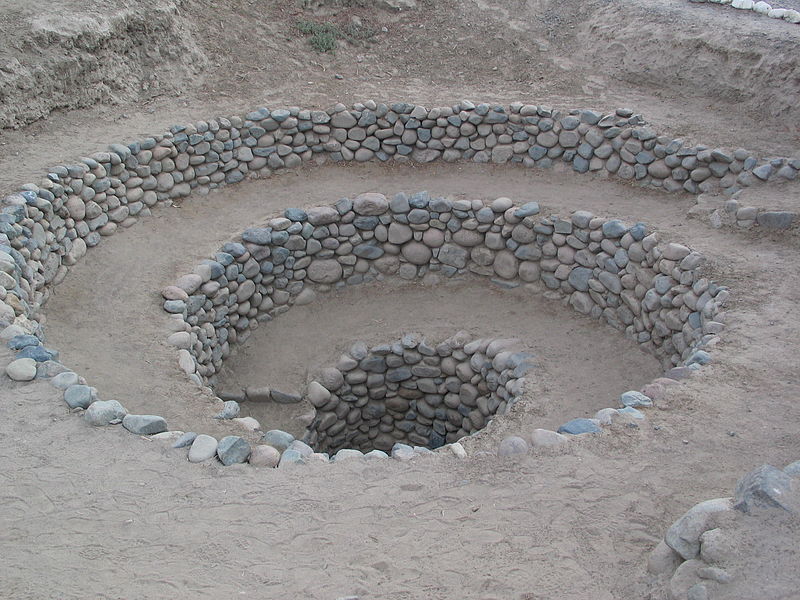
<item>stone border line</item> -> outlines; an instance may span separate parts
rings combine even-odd
[[[700,146],[687,146],[680,140],[657,135],[627,108],[605,115],[592,110],[559,111],[548,107],[519,103],[503,106],[463,101],[452,106],[429,109],[409,103],[380,104],[370,101],[348,108],[340,103],[328,111],[291,108],[270,110],[265,107],[243,115],[175,126],[169,132],[125,145],[112,143],[108,151],[82,158],[78,163],[53,167],[40,184],[25,184],[19,192],[1,199],[0,214],[0,336],[22,354],[7,369],[7,374],[18,381],[61,376],[56,385],[86,385],[85,381],[58,362],[58,353],[42,346],[43,331],[38,316],[54,287],[66,276],[68,269],[104,238],[150,214],[151,207],[242,180],[249,176],[266,177],[278,170],[313,163],[379,160],[398,162],[464,161],[520,164],[527,167],[547,168],[558,162],[570,165],[575,171],[604,173],[669,191],[705,192],[721,190],[730,196],[741,188],[767,181],[797,179],[800,160],[795,158],[760,160],[741,148],[732,152]],[[86,412],[90,422],[122,422],[125,410],[113,399]],[[132,431],[151,431],[162,426],[157,422],[130,418],[126,422]],[[87,387],[76,393],[75,406],[97,397],[95,389]]]
[[[762,0],[758,1],[750,0],[688,0],[692,3],[710,3],[724,5],[729,5],[733,8],[743,10],[752,11],[760,15],[766,16],[773,19],[781,19],[793,24],[800,24],[800,12],[792,9],[776,8]]]
[[[740,192],[736,192],[730,198],[725,199],[705,194],[698,195],[696,199],[696,205],[687,211],[687,216],[704,218],[712,228],[718,229],[724,226],[733,227],[743,230],[750,230],[758,225],[766,230],[788,230],[797,227],[796,213],[788,211],[771,210],[752,206],[742,206],[738,199]]]

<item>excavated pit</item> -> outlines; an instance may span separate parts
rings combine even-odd
[[[357,342],[339,360],[336,366],[324,369],[319,379],[309,384],[307,396],[317,412],[303,439],[318,451],[333,454],[344,448],[390,451],[396,442],[435,449],[483,429],[496,413],[501,415],[517,401],[524,388],[524,375],[533,366],[532,355],[516,350],[518,339],[486,339],[470,340],[465,331],[435,345],[428,344],[422,336],[408,333],[395,342],[381,344],[368,348],[364,342]]]

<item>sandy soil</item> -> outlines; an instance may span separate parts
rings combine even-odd
[[[797,295],[800,285],[798,236],[713,230],[684,216],[694,199],[665,196],[586,176],[464,165],[417,168],[321,168],[254,181],[156,212],[154,217],[107,240],[71,272],[46,308],[48,341],[107,398],[117,397],[129,407],[163,413],[172,425],[223,434],[230,425],[211,422],[212,405],[178,374],[173,351],[164,344],[165,319],[157,292],[259,216],[361,192],[421,189],[456,197],[535,199],[554,211],[583,209],[649,223],[671,240],[687,243],[708,255],[713,277],[733,290],[726,331],[710,366],[671,393],[638,429],[622,427],[554,453],[538,452],[516,461],[502,461],[491,453],[503,435],[520,434],[565,416],[523,404],[467,444],[471,460],[442,456],[409,464],[344,463],[284,471],[187,464],[182,453],[113,429],[91,430],[69,412],[49,384],[0,382],[0,462],[0,550],[4,598],[300,597],[324,600],[354,594],[362,598],[662,599],[663,591],[644,572],[644,557],[674,520],[699,500],[728,495],[739,476],[764,462],[779,466],[800,458]],[[60,112],[20,130],[0,130],[0,191],[40,178],[48,166],[77,158],[112,142],[156,132],[174,122],[239,111],[262,102],[327,106],[337,99],[400,98],[449,103],[463,96],[507,100],[536,97],[551,105],[607,107],[630,105],[652,119],[660,130],[728,147],[746,146],[770,155],[798,153],[798,130],[789,100],[797,95],[796,26],[679,0],[619,2],[420,1],[420,12],[396,15],[366,10],[357,13],[390,29],[372,48],[343,48],[334,56],[314,56],[285,32],[298,12],[249,1],[186,0],[178,11],[210,65],[202,77],[163,95],[120,94],[79,112]],[[523,300],[485,288],[457,305],[473,311],[492,307],[498,330],[506,330],[508,317],[532,311],[524,341],[541,355],[544,392],[579,412],[650,376],[650,363],[621,338],[534,295]],[[741,576],[719,598],[751,598],[756,576],[770,575],[770,598],[791,598],[799,583],[788,549],[798,530],[797,518],[757,525],[742,516]],[[302,341],[271,359],[322,364],[352,336],[336,337],[319,328],[329,341],[316,352]],[[387,316],[374,301],[394,291],[381,288],[359,307],[385,322],[362,335],[387,335],[403,326],[399,309]],[[32,6],[0,11],[2,32],[25,33]],[[477,325],[426,311],[427,328],[445,333]],[[603,362],[584,363],[590,349],[569,338],[581,332],[602,343]],[[266,326],[242,351],[244,365],[265,351]],[[15,36],[4,36],[3,54],[37,60]],[[796,183],[766,192],[796,210]],[[411,285],[391,300],[406,307],[423,290]],[[280,333],[298,328],[291,313],[272,324]],[[636,374],[618,377],[631,369],[613,360],[614,350],[636,365]],[[83,105],[43,103],[41,113]],[[42,13],[83,5],[53,2]],[[770,570],[757,569],[750,553],[764,557]],[[347,315],[345,298],[330,305]],[[577,360],[558,360],[559,347]],[[276,57],[287,48],[292,59]]]

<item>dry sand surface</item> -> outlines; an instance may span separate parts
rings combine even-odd
[[[433,285],[382,283],[330,294],[261,327],[237,352],[225,381],[303,384],[314,367],[330,364],[353,340],[386,341],[411,328],[437,341],[462,328],[476,335],[516,335],[538,358],[525,401],[466,443],[468,461],[445,455],[405,462],[356,462],[273,470],[187,464],[184,452],[110,428],[92,429],[67,411],[59,393],[47,383],[0,383],[0,598],[187,598],[192,597],[417,599],[622,600],[666,598],[663,586],[645,573],[645,558],[672,522],[698,501],[730,495],[739,476],[766,462],[780,467],[799,458],[800,323],[796,317],[800,251],[797,233],[752,233],[712,228],[685,215],[694,198],[659,194],[591,176],[474,165],[318,167],[240,184],[170,207],[105,241],[72,270],[45,308],[47,341],[106,398],[118,398],[133,411],[163,414],[173,427],[224,435],[240,431],[210,418],[217,406],[183,378],[168,347],[159,291],[244,228],[292,206],[311,206],[364,192],[428,191],[453,198],[536,200],[553,213],[581,209],[651,225],[663,239],[687,244],[707,255],[709,276],[732,290],[725,331],[709,366],[671,392],[637,429],[617,424],[603,434],[513,460],[495,457],[498,440],[592,413],[657,375],[659,366],[620,335],[530,290],[507,292],[470,280]],[[371,97],[447,103],[465,97],[510,100],[534,97],[565,106],[632,106],[653,120],[656,129],[715,144],[797,156],[797,56],[800,28],[716,7],[678,2],[515,2],[419,1],[419,10],[395,14],[360,8],[355,12],[390,29],[382,45],[318,57],[298,41],[281,37],[300,12],[242,0],[227,3],[187,0],[177,10],[182,41],[210,60],[200,76],[152,67],[163,87],[148,97],[134,80],[113,93],[62,102],[57,89],[45,89],[29,114],[15,95],[5,95],[4,114],[15,114],[18,130],[0,130],[0,192],[40,178],[48,166],[89,154],[107,143],[157,132],[171,123],[271,103],[326,106],[335,101]],[[796,598],[798,518],[782,515],[763,520],[740,516],[735,580],[713,598]],[[0,30],[24,33],[40,10],[32,4],[0,1]],[[58,35],[37,41],[54,45],[39,54],[17,38],[0,44],[0,57],[30,64],[58,53]],[[797,210],[797,183],[769,187],[753,204]],[[297,429],[296,415],[255,407],[259,420]],[[78,3],[59,1],[41,7],[41,14],[82,11]],[[96,47],[77,46],[74,55],[97,55]],[[435,58],[422,44],[435,37]]]

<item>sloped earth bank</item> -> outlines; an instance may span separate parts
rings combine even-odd
[[[178,16],[182,0],[109,1],[79,2],[72,0],[42,3],[1,0],[0,5],[0,27],[5,39],[0,49],[0,127],[18,127],[48,116],[52,110],[89,107],[99,103],[111,104],[148,99],[162,94],[177,95],[207,64],[206,57],[193,38],[187,21]]]
[[[715,279],[736,291],[722,343],[714,352],[714,363],[670,394],[638,429],[616,426],[601,436],[579,440],[556,452],[537,452],[515,461],[495,457],[496,442],[505,435],[525,433],[540,425],[539,416],[521,406],[466,446],[472,458],[463,462],[448,455],[406,463],[353,462],[275,470],[186,464],[182,452],[110,429],[94,430],[67,413],[61,400],[48,384],[2,384],[3,403],[12,408],[0,425],[2,461],[14,468],[3,473],[3,552],[10,598],[107,597],[240,594],[245,596],[331,598],[355,594],[362,598],[662,598],[663,586],[652,587],[644,570],[646,555],[674,519],[699,500],[728,495],[739,475],[764,462],[783,465],[798,457],[796,354],[800,327],[792,315],[798,282],[796,240],[789,236],[751,236],[709,229],[683,217],[689,198],[664,196],[573,174],[459,165],[381,170],[375,167],[313,169],[249,183],[157,211],[152,219],[114,237],[89,255],[57,290],[48,308],[50,343],[103,390],[124,390],[128,403],[171,411],[190,400],[163,339],[157,290],[245,225],[237,222],[259,205],[267,216],[287,206],[307,206],[328,199],[330,194],[372,189],[390,192],[414,185],[456,197],[504,195],[534,200],[562,213],[577,206],[631,220],[642,214],[666,238],[686,243],[709,256]],[[148,376],[174,388],[173,396],[154,395],[151,381],[124,381],[124,377],[150,362]],[[89,301],[90,287],[112,289],[105,303]],[[780,588],[789,591],[793,576],[787,565],[774,571],[786,578]],[[736,581],[717,597],[741,598]],[[751,547],[741,547],[741,564],[748,564]],[[215,228],[225,210],[227,231]]]
[[[629,104],[660,124],[665,133],[727,146],[746,144],[757,153],[787,154],[797,149],[800,132],[797,127],[800,66],[795,49],[800,41],[800,27],[708,4],[694,4],[681,0],[525,0],[419,0],[417,10],[394,12],[370,7],[371,2],[332,2],[346,7],[319,13],[302,9],[303,1],[272,3],[255,0],[157,0],[85,3],[69,0],[41,3],[0,0],[0,127],[19,127],[63,109],[87,108],[102,115],[110,134],[63,114],[18,133],[2,131],[0,142],[9,146],[0,181],[16,169],[38,175],[42,171],[30,157],[20,166],[13,160],[37,132],[61,130],[63,147],[77,154],[86,151],[86,143],[114,140],[123,132],[151,133],[177,122],[207,118],[212,114],[234,114],[245,106],[293,102],[306,106],[326,106],[331,98],[347,103],[371,98],[412,98],[421,104],[436,104],[470,96],[505,102],[526,99],[607,110]],[[341,43],[334,54],[316,54],[295,27],[299,20],[333,20],[345,27],[356,16],[374,36],[362,43]]]
[[[714,230],[684,216],[692,198],[659,196],[578,176],[475,167],[379,170],[372,166],[361,169],[308,170],[198,198],[115,236],[74,269],[47,308],[49,341],[108,396],[120,390],[139,406],[163,406],[164,396],[191,404],[161,330],[157,291],[247,224],[244,217],[259,202],[266,216],[284,207],[327,202],[331,193],[425,189],[444,195],[536,199],[557,212],[577,208],[649,223],[671,240],[687,243],[710,257],[716,280],[735,290],[722,343],[700,375],[675,388],[639,429],[623,428],[572,443],[559,453],[536,453],[511,462],[493,456],[496,440],[540,426],[539,416],[518,410],[469,445],[470,461],[447,456],[407,463],[346,462],[287,471],[186,464],[183,454],[110,428],[95,431],[65,410],[60,394],[46,383],[0,383],[0,553],[6,598],[103,598],[211,596],[335,598],[355,593],[364,598],[662,599],[664,585],[651,585],[644,568],[646,556],[673,521],[698,501],[729,495],[738,477],[766,461],[780,467],[800,457],[797,363],[800,327],[795,315],[800,252],[795,235],[762,235]],[[102,95],[74,84],[60,95],[46,69],[21,89],[5,67],[0,72],[2,110],[18,125],[57,109],[92,105],[83,112],[57,112],[27,128],[0,131],[0,188],[5,192],[41,177],[47,167],[100,149],[111,141],[140,138],[178,122],[235,112],[264,103],[328,106],[334,99],[413,98],[422,103],[450,103],[465,96],[510,101],[528,97],[557,105],[611,108],[625,104],[642,111],[658,130],[715,145],[746,146],[764,155],[797,155],[797,80],[796,49],[800,28],[721,7],[670,0],[659,2],[418,2],[419,11],[395,14],[360,9],[351,12],[389,29],[372,48],[342,47],[335,56],[317,56],[290,29],[302,15],[287,3],[186,1],[177,11],[203,55],[196,55],[187,37],[153,35],[149,44],[175,44],[189,60],[163,78],[155,94],[138,92],[122,70],[113,75],[131,92]],[[736,579],[714,598],[753,598],[759,575],[775,582],[774,598],[791,598],[797,589],[795,557],[774,540],[797,539],[797,518],[772,522],[744,520]],[[0,1],[1,57],[36,69],[38,58],[79,51],[28,36],[32,14],[65,25],[88,11],[84,2],[37,3]],[[101,326],[110,327],[120,343],[101,346],[115,353],[101,357],[91,348]],[[796,183],[764,190],[796,208]],[[86,304],[88,289],[113,288],[103,306]],[[226,211],[226,231],[216,227],[218,211]],[[771,565],[766,576],[751,556]],[[68,81],[85,81],[91,68]],[[145,378],[125,380],[135,368]],[[117,270],[98,268],[111,258]],[[187,212],[197,229],[184,227]]]

